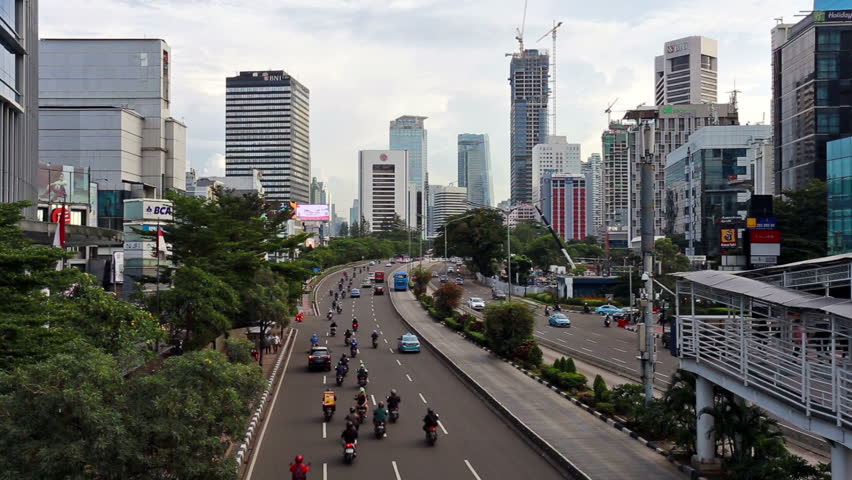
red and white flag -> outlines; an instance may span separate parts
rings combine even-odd
[[[65,249],[66,239],[65,215],[64,212],[58,216],[56,228],[52,246]],[[60,259],[57,263],[56,270],[58,271],[63,269],[64,260]]]
[[[157,236],[156,251],[157,257],[161,259],[165,259],[168,252],[163,230],[158,226]]]

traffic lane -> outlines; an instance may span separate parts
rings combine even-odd
[[[307,372],[305,352],[311,332],[322,330],[328,323],[324,318],[310,317],[305,323],[295,325],[299,333],[295,351],[286,369],[285,384],[270,414],[270,427],[261,443],[251,479],[279,478],[287,473],[287,466],[295,454],[302,454],[313,463],[314,475],[329,478],[387,477],[392,478],[434,478],[435,474],[449,478],[474,478],[471,468],[480,475],[495,478],[512,466],[498,461],[496,474],[491,459],[469,449],[479,440],[478,435],[471,435],[468,430],[503,439],[498,443],[507,445],[510,452],[530,467],[519,472],[546,478],[560,478],[545,461],[540,459],[498,419],[492,417],[490,423],[477,420],[478,416],[439,401],[449,391],[451,399],[456,398],[458,389],[463,395],[457,401],[468,405],[480,403],[429,352],[401,357],[389,350],[369,348],[369,330],[360,330],[362,347],[356,361],[363,358],[371,373],[367,390],[371,397],[370,408],[393,388],[397,388],[403,398],[402,413],[399,424],[388,426],[388,437],[380,440],[373,438],[371,424],[362,427],[358,458],[352,466],[342,464],[342,447],[338,444],[344,417],[357,391],[354,375],[349,375],[342,387],[333,386],[333,373]],[[384,297],[366,295],[360,299],[344,299],[344,311],[349,311],[352,306],[362,325],[378,322],[384,338],[389,344],[405,330],[396,315],[391,315]],[[441,415],[443,428],[437,447],[426,447],[420,421],[427,405],[433,405]],[[323,389],[329,385],[338,395],[338,411],[330,423],[323,426],[320,402]],[[344,349],[342,335],[331,339],[329,344],[337,359]],[[424,378],[435,379],[439,388],[425,383]],[[494,431],[491,424],[500,425],[505,432]]]

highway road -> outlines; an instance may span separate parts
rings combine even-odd
[[[641,376],[641,362],[636,358],[638,354],[638,340],[637,333],[613,326],[608,328],[604,326],[603,319],[600,315],[566,312],[572,322],[571,328],[549,326],[542,306],[536,306],[534,311],[536,318],[535,336],[542,344],[567,355],[571,355],[573,351],[578,351],[586,356],[582,359],[601,368],[616,367],[637,378]],[[659,385],[666,384],[678,365],[678,361],[662,345],[658,338],[657,343],[657,363],[656,374]],[[467,273],[463,275],[465,281],[463,286],[465,293],[463,299],[464,306],[470,297],[475,296],[483,298],[487,304],[492,302],[491,289],[474,281],[475,277]],[[431,267],[433,271],[443,273],[445,268],[444,262]],[[438,279],[433,279],[433,285],[440,285]],[[451,280],[456,277],[451,273]]]
[[[396,339],[407,330],[390,303],[389,296],[373,296],[368,289],[360,299],[344,299],[344,313],[336,316],[339,336],[328,338],[326,333],[328,321],[310,315],[303,324],[297,324],[296,349],[286,361],[285,373],[247,471],[249,480],[289,480],[288,465],[295,455],[302,454],[312,464],[311,479],[433,479],[437,478],[475,480],[518,478],[555,479],[565,477],[492,411],[425,347],[420,354],[400,354],[396,352]],[[351,323],[353,314],[360,320],[359,338],[361,352],[354,362],[363,358],[370,373],[367,392],[371,399],[371,411],[376,402],[385,398],[391,388],[396,388],[402,398],[400,422],[388,425],[387,438],[375,439],[370,422],[362,426],[357,458],[352,466],[343,463],[340,439],[345,417],[357,391],[354,368],[339,389],[335,384],[334,372],[307,372],[307,351],[311,334],[315,332],[331,347],[335,359],[348,350],[344,345],[342,333]],[[438,442],[432,447],[426,445],[421,420],[428,406],[440,414],[441,424]],[[323,422],[321,408],[322,393],[326,387],[332,388],[338,395],[338,411],[329,423]],[[320,313],[328,312],[331,300],[326,291],[341,278],[341,273],[330,276],[317,286],[319,306]],[[378,350],[371,347],[369,336],[374,328],[381,332]],[[365,279],[363,273],[357,277],[356,284]]]

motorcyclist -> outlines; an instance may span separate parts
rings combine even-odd
[[[367,405],[367,397],[366,392],[364,387],[360,387],[358,393],[355,398],[357,408],[358,407],[363,407]]]
[[[338,314],[342,313],[342,307],[343,306],[339,305],[337,307],[337,312]]]
[[[344,334],[345,342],[348,344],[353,334],[352,334],[351,330],[347,329],[346,330]]]
[[[317,333],[313,333],[310,339],[312,347],[318,345],[319,341],[319,337],[318,337]]]
[[[327,318],[328,320],[332,320],[334,315],[334,311],[333,310],[329,310],[329,312],[327,314]]]
[[[357,339],[353,336],[350,341],[350,352],[353,357],[357,354],[358,348],[358,343]]]
[[[338,307],[338,303],[337,300],[334,300],[332,303],[332,309],[336,309]]]
[[[376,343],[379,337],[379,332],[378,334],[377,330],[374,330],[371,335],[371,337],[373,341],[374,345]]]
[[[424,424],[423,429],[424,431],[428,431],[429,427],[437,427],[438,425],[439,416],[429,407],[426,414],[423,419]]]
[[[307,479],[307,474],[310,470],[310,464],[304,464],[304,458],[301,454],[295,457],[294,462],[290,462],[289,470],[292,474],[292,480],[303,480]]]
[[[365,376],[363,377],[368,377],[368,371],[363,361],[364,360],[362,360],[359,365],[358,373],[358,377]]]
[[[336,400],[337,398],[335,393],[328,387],[323,393],[323,408],[330,407],[333,413],[336,411]]]
[[[352,328],[353,332],[357,332],[358,327],[359,325],[358,321],[356,317],[353,317],[352,322]]]
[[[332,320],[332,322],[330,325],[330,331],[334,333],[336,333],[337,328],[337,324],[336,321]]]
[[[342,361],[337,364],[336,369],[336,373],[339,375],[345,376],[347,372],[347,367]]]
[[[386,400],[388,408],[392,410],[398,409],[400,402],[401,404],[401,399],[396,390],[392,389],[389,395]]]
[[[587,314],[591,311],[589,306],[588,303],[584,303],[583,312]]]
[[[610,326],[608,325],[612,323],[613,318],[611,314],[607,314],[605,318],[605,325]]]
[[[341,436],[344,446],[349,443],[357,445],[358,434],[358,430],[355,424],[351,422],[347,422],[346,428],[343,432]],[[355,454],[357,457],[357,450]]]
[[[332,296],[334,292],[333,289],[331,289],[329,290],[329,294],[330,298]]]
[[[350,407],[349,414],[345,418],[345,422],[353,424],[357,429],[360,425],[361,419],[354,407]]]
[[[377,407],[373,413],[373,421],[374,425],[378,425],[380,423],[386,423],[389,413],[384,403],[380,401]]]
[[[339,361],[339,364],[341,364],[345,366],[347,371],[348,371],[349,358],[347,357],[346,353],[343,353]]]

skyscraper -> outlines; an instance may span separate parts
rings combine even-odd
[[[458,179],[457,186],[467,188],[467,201],[473,204],[491,206],[493,197],[493,190],[491,172],[489,139],[487,134],[459,134],[458,139]]]
[[[612,230],[626,230],[628,223],[628,186],[629,143],[628,126],[618,122],[612,122],[607,130],[603,132],[602,139],[603,154],[602,163],[602,190],[601,197],[602,203],[603,231]]]
[[[427,168],[428,164],[427,133],[423,122],[429,117],[404,115],[390,122],[389,129],[389,150],[403,150],[408,152],[408,183],[413,184],[414,191],[413,196],[417,199],[416,204],[411,207],[414,214],[411,219],[411,228],[422,229],[425,236],[425,220],[427,213],[427,207],[425,203],[428,180]]]
[[[39,103],[38,62],[38,0],[3,2],[0,9],[5,35],[0,36],[0,43],[5,49],[4,66],[0,71],[0,116],[3,120],[3,127],[0,131],[0,143],[5,147],[0,150],[0,202],[12,202],[26,200],[35,203],[37,199],[36,180],[38,165],[38,107]],[[28,208],[24,215],[35,217],[35,208]]]
[[[586,177],[577,174],[547,173],[541,178],[541,197],[544,216],[549,219],[554,230],[563,238],[567,240],[582,240],[588,235],[590,226],[589,222],[591,215],[591,205],[589,201],[589,192],[587,188]]]
[[[543,196],[539,198],[541,179],[544,175],[556,173],[581,174],[581,144],[568,143],[566,136],[548,136],[546,142],[534,146],[532,157],[532,183],[534,195],[534,201],[542,200]]]
[[[600,236],[602,233],[603,222],[602,205],[602,188],[603,184],[602,171],[602,162],[601,155],[597,153],[591,154],[586,162],[582,164],[581,170],[587,181],[587,187],[590,191],[591,211],[590,227],[589,230],[590,234]]]
[[[511,145],[510,150],[511,184],[511,201],[516,204],[521,203],[528,203],[533,200],[532,151],[534,146],[545,142],[548,131],[549,57],[546,51],[528,50],[513,54],[510,66],[511,106]]]
[[[460,187],[433,185],[429,187],[429,201],[430,207],[429,228],[429,236],[433,237],[437,236],[439,230],[446,222],[447,218],[464,212],[470,209],[467,203],[468,193],[466,187]]]
[[[403,150],[361,150],[359,154],[359,202],[361,219],[369,223],[369,232],[384,231],[391,225],[397,215],[406,226],[409,213],[408,201],[410,197],[407,152]]]
[[[252,169],[262,170],[262,182],[268,199],[272,201],[306,203],[310,202],[310,182],[309,90],[284,71],[242,71],[238,76],[226,78],[226,176],[249,176]]]
[[[717,103],[717,90],[718,71],[717,56],[718,46],[716,40],[700,36],[691,36],[664,43],[664,55],[655,57],[655,105]]]

